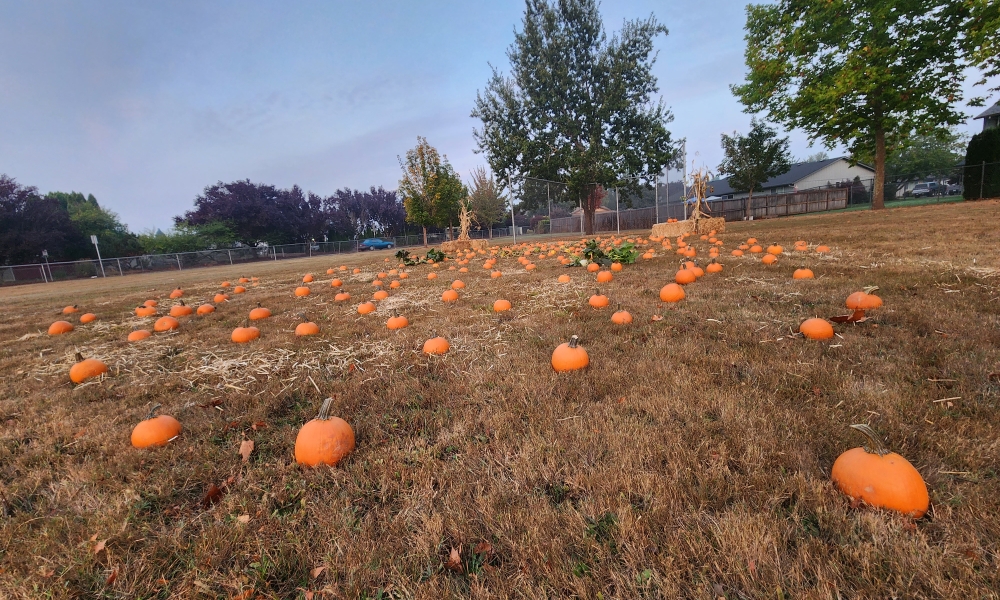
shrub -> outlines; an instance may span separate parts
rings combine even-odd
[[[973,136],[969,143],[965,161],[964,186],[963,196],[965,200],[1000,197],[1000,128],[995,127],[981,132]]]

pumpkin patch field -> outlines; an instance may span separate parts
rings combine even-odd
[[[0,598],[1000,598],[1000,203],[982,202],[732,223],[717,234],[653,240],[647,231],[601,236],[590,264],[581,238],[540,238],[408,265],[388,251],[0,289]]]

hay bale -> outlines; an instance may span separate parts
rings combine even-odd
[[[672,223],[664,223],[654,224],[650,235],[668,238],[676,237],[691,232],[695,231],[695,222],[692,220],[685,220]],[[713,230],[719,233],[725,232],[725,220],[721,217],[715,217],[713,218],[703,218],[698,221],[697,233],[705,234]]]
[[[478,251],[478,250],[487,248],[489,244],[488,240],[482,239],[477,239],[473,240],[459,240],[444,242],[440,245],[440,250],[447,254],[452,254],[458,252],[464,252],[470,250]]]

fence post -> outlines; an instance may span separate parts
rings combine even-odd
[[[179,271],[182,270],[181,262],[179,254],[175,254],[175,256]]]
[[[227,250],[228,255],[230,260],[231,266],[233,265],[233,261],[232,257],[231,250]]]
[[[43,282],[48,283],[48,280],[46,276],[44,266],[40,264],[39,266],[43,276]]]
[[[123,273],[120,261],[120,259],[116,258],[117,263],[118,265],[120,276],[123,276]]]

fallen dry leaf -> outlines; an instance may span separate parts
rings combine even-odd
[[[328,568],[325,566],[320,566],[313,569],[312,569],[311,573],[311,577],[313,578],[317,578]]]
[[[458,572],[462,572],[463,568],[462,567],[461,559],[459,550],[453,547],[452,547],[450,551],[449,557],[444,566],[449,569]]]
[[[243,462],[248,462],[249,458],[251,454],[254,449],[254,441],[249,439],[244,439],[241,444],[239,452],[242,457]]]
[[[118,570],[116,567],[108,576],[105,583],[106,586],[109,586],[115,582],[117,578],[118,574]]]
[[[837,323],[858,322],[863,322],[867,320],[864,310],[855,310],[852,314],[848,315],[830,317],[830,321]]]
[[[263,421],[259,421],[252,424],[251,428],[255,431],[259,429],[263,429],[267,428],[267,423]]]
[[[245,524],[249,523],[250,517],[248,514],[237,516],[236,521],[241,524]]]
[[[493,551],[492,545],[487,541],[483,541],[476,545],[474,549],[474,553],[478,555],[491,555]]]
[[[204,495],[201,501],[202,506],[206,508],[218,502],[221,498],[223,494],[223,490],[214,484],[211,484]]]
[[[97,542],[93,549],[93,553],[96,555],[105,549],[107,540],[102,540]]]

